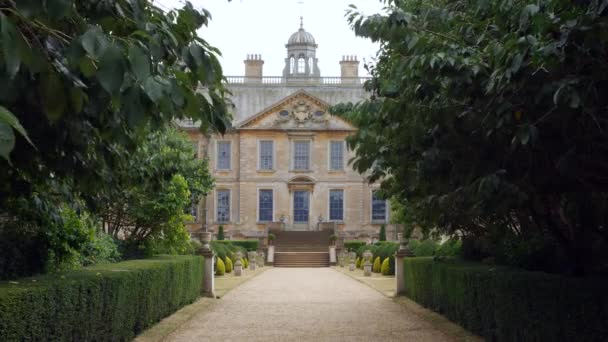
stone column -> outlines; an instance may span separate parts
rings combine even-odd
[[[235,254],[236,262],[235,260],[234,267],[234,275],[237,276],[242,276],[242,253],[239,251],[238,250]]]
[[[267,262],[270,264],[273,264],[274,262],[274,245],[269,245],[268,248]]]
[[[249,265],[249,269],[252,271],[255,271],[256,267],[256,261],[257,253],[254,251],[250,251],[252,252],[248,252]]]
[[[408,247],[408,240],[404,238],[402,233],[398,233],[398,238],[400,242],[400,246],[399,250],[395,254],[395,270],[396,292],[397,295],[406,293],[406,285],[404,277],[404,273],[405,269],[404,260],[407,257],[413,257],[414,255],[412,251]]]
[[[371,259],[373,255],[370,250],[367,250],[363,253],[364,263],[363,267],[364,271],[364,276],[369,277],[371,276],[372,270],[372,264]]]
[[[199,232],[199,238],[203,246],[198,251],[200,255],[204,257],[203,280],[202,278],[201,296],[215,298],[214,289],[214,270],[215,258],[214,254],[211,250],[209,244],[211,240],[212,234],[211,232]]]
[[[336,264],[336,247],[335,245],[333,246],[329,246],[329,255],[330,265],[335,266]]]

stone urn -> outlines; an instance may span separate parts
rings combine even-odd
[[[205,250],[206,251],[210,250],[210,243],[212,238],[212,234],[211,232],[203,231],[198,231],[197,236],[202,245],[201,250]]]

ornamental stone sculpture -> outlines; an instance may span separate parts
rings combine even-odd
[[[364,267],[363,265],[364,272],[364,276],[368,277],[371,276],[372,264],[371,260],[373,256],[373,255],[370,250],[366,250],[363,254],[364,262]]]
[[[350,252],[349,255],[349,271],[351,271],[351,272],[355,270],[355,266],[356,254],[355,252]]]
[[[265,257],[264,252],[260,251],[258,254],[257,261],[258,265],[260,268],[264,266],[265,261]]]
[[[256,262],[257,254],[255,251],[252,251],[248,252],[249,265],[249,269],[253,271],[255,271],[256,267]]]
[[[345,251],[343,249],[340,253],[340,260],[339,258],[340,267],[344,267],[346,263],[346,260],[347,256]]]
[[[236,259],[234,263],[234,275],[237,276],[242,276],[242,254],[239,250],[235,253],[235,257]]]

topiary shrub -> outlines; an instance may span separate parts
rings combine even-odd
[[[248,268],[249,264],[247,258],[242,258],[242,264],[244,269]]]
[[[215,275],[220,276],[224,275],[226,271],[226,267],[224,262],[223,261],[220,257],[217,257],[216,266],[216,270]]]
[[[372,272],[376,273],[380,273],[381,271],[381,261],[379,256],[375,258],[372,268]]]
[[[231,273],[233,269],[233,263],[230,257],[226,257],[225,263],[226,273]]]
[[[218,229],[217,237],[218,238],[216,239],[220,241],[225,240],[224,228],[223,225],[220,225]]]
[[[381,265],[381,271],[382,275],[389,275],[391,274],[390,269],[390,258],[386,257],[388,258],[385,258]]]
[[[357,269],[360,269],[362,266],[361,259],[362,258],[358,257],[356,259],[355,265]]]
[[[384,224],[382,224],[380,229],[379,236],[379,241],[386,241],[386,229]]]

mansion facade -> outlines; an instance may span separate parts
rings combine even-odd
[[[196,124],[191,122],[179,122],[181,129],[187,132],[197,147],[199,158],[208,158],[210,170],[215,179],[215,187],[193,213],[198,219],[189,225],[190,231],[198,230],[205,219],[210,230],[216,231],[221,224],[227,236],[236,239],[264,237],[270,225],[286,230],[317,230],[320,223],[335,222],[332,226],[346,239],[377,237],[381,225],[385,224],[390,231],[388,202],[377,196],[377,186],[368,183],[365,177],[352,169],[347,163],[355,154],[348,149],[345,140],[355,129],[350,123],[327,112],[330,106],[343,102],[356,102],[364,99],[363,78],[358,77],[359,63],[354,55],[341,58],[341,77],[321,77],[315,54],[317,45],[312,35],[304,30],[301,23],[300,29],[289,37],[283,75],[271,77],[263,76],[263,59],[258,55],[249,55],[245,61],[245,77],[227,77],[231,100],[234,104],[233,125],[224,135],[215,134],[208,136],[200,133]]]

